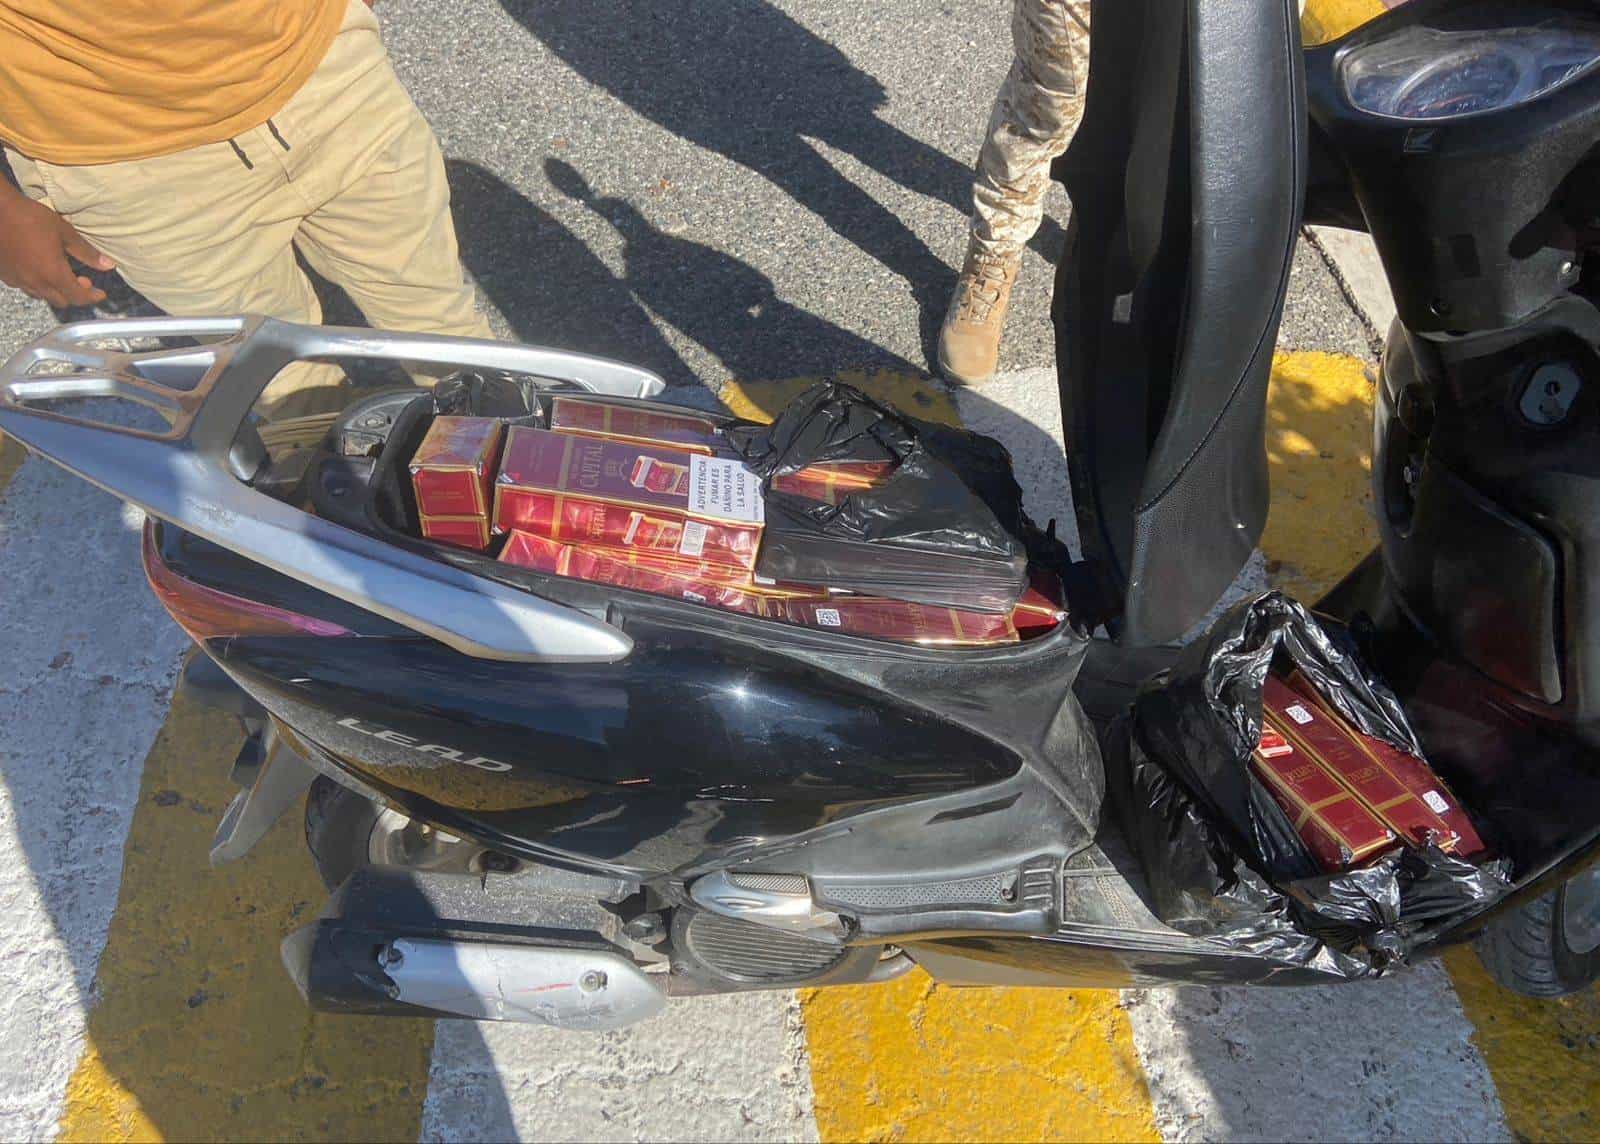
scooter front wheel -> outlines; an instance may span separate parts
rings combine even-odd
[[[1553,998],[1576,992],[1592,984],[1600,975],[1600,865],[1584,872],[1552,892],[1507,912],[1488,925],[1475,945],[1485,967],[1499,984],[1522,995],[1540,998]]]

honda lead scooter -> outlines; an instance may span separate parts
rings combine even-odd
[[[511,371],[547,386],[648,401],[663,383],[632,366],[531,347],[235,318],[88,323],[59,329],[15,355],[0,374],[0,431],[148,513],[143,556],[153,589],[199,646],[182,686],[238,714],[251,735],[233,769],[243,788],[217,831],[212,861],[240,858],[281,814],[304,801],[308,845],[333,895],[319,918],[285,940],[284,959],[311,1005],[330,1010],[538,1021],[570,1028],[614,1029],[653,1014],[667,995],[883,981],[919,964],[942,982],[1112,987],[1191,982],[1314,984],[1367,975],[1330,956],[1300,957],[1173,927],[1157,916],[1153,880],[1109,808],[1100,737],[1211,608],[1255,547],[1268,505],[1263,413],[1272,352],[1301,218],[1372,231],[1400,308],[1379,384],[1374,472],[1383,544],[1319,608],[1345,625],[1400,698],[1428,753],[1495,844],[1509,874],[1496,891],[1404,933],[1410,957],[1481,934],[1487,961],[1506,984],[1545,995],[1580,987],[1600,972],[1600,914],[1592,863],[1600,830],[1595,592],[1600,317],[1593,302],[1600,100],[1600,16],[1590,4],[1491,5],[1419,0],[1334,43],[1302,54],[1290,0],[1121,0],[1097,5],[1084,127],[1059,169],[1075,207],[1054,301],[1063,407],[1084,559],[1062,571],[1074,621],[1031,641],[996,648],[926,649],[807,629],[533,571],[420,539],[409,525],[405,465],[435,413],[429,396],[381,394],[332,417],[257,426],[249,409],[283,366],[306,359]],[[156,418],[131,428],[103,399]]]

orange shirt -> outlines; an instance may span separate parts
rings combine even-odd
[[[227,139],[260,124],[286,103],[317,68],[341,24],[347,0],[0,0],[0,139],[32,159],[63,165],[84,165],[153,157]]]

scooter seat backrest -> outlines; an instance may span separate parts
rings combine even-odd
[[[1069,464],[1083,548],[1116,602],[1107,624],[1125,644],[1155,644],[1180,638],[1211,608],[1248,559],[1265,523],[1269,491],[1264,437],[1266,388],[1299,225],[1305,166],[1304,77],[1295,0],[1094,0],[1089,84],[1083,125],[1056,169],[1073,202],[1068,247],[1058,271],[1053,315]]]

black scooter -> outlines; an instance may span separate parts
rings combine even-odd
[[[1418,0],[1331,44],[1302,53],[1293,0],[1097,1],[1087,117],[1057,172],[1074,201],[1070,248],[1058,271],[1053,319],[1083,559],[1071,569],[1073,624],[1005,648],[921,649],[786,625],[519,568],[416,538],[404,466],[435,412],[431,397],[380,394],[338,415],[257,426],[249,408],[280,368],[302,358],[509,371],[621,400],[650,400],[663,383],[628,365],[530,347],[229,318],[88,323],[59,329],[14,356],[0,375],[0,431],[149,513],[143,555],[152,587],[198,645],[182,687],[239,715],[251,735],[233,770],[242,788],[216,833],[212,861],[237,859],[304,796],[308,844],[333,895],[320,918],[285,940],[284,961],[318,1009],[539,1021],[571,1028],[612,1029],[657,1012],[666,995],[882,981],[918,965],[947,983],[1112,986],[1194,982],[1313,984],[1350,978],[1348,959],[1297,956],[1166,924],[1152,880],[1108,806],[1100,736],[1213,606],[1253,550],[1266,515],[1265,392],[1293,252],[1303,220],[1371,230],[1399,305],[1379,383],[1374,474],[1383,544],[1317,607],[1349,630],[1400,698],[1432,762],[1470,808],[1505,864],[1500,888],[1405,931],[1408,957],[1474,937],[1503,983],[1539,995],[1580,988],[1600,970],[1600,765],[1600,517],[1600,231],[1600,10],[1569,0],[1515,6]]]

